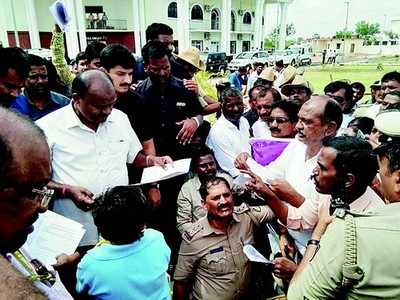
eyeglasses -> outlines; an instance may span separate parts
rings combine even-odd
[[[275,121],[277,124],[281,124],[286,123],[290,121],[288,118],[282,117],[269,117],[267,118],[266,119],[266,123],[271,124]]]
[[[38,80],[39,78],[43,80],[47,80],[48,79],[48,75],[46,74],[31,74],[27,76],[29,77],[28,78],[32,80]]]
[[[40,202],[42,207],[47,208],[54,194],[54,190],[53,189],[49,189],[45,187],[41,190],[33,188],[32,190],[32,194],[39,196],[41,196],[41,200]]]

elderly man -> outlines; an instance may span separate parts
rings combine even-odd
[[[171,160],[167,157],[157,157],[150,155],[146,156],[141,153],[142,147],[125,114],[118,110],[113,110],[113,106],[116,100],[116,96],[112,82],[106,74],[98,70],[89,70],[82,73],[75,78],[72,85],[73,99],[71,104],[48,115],[36,122],[45,132],[52,155],[53,174],[49,186],[55,190],[56,196],[53,209],[58,213],[75,220],[84,225],[86,232],[79,246],[94,246],[98,240],[98,233],[91,214],[88,210],[93,202],[93,196],[101,193],[109,187],[128,184],[128,177],[126,163],[133,163],[139,167],[156,164],[162,164]]]
[[[28,56],[28,60],[30,68],[28,76],[25,82],[25,88],[22,95],[16,98],[11,105],[11,108],[18,111],[35,121],[48,114],[68,104],[71,101],[66,97],[53,91],[50,91],[48,73],[45,60],[38,56],[30,54]]]
[[[15,265],[11,255],[7,253],[16,251],[22,246],[33,229],[32,223],[37,219],[39,214],[46,210],[46,196],[48,191],[45,187],[51,177],[50,155],[44,134],[36,125],[8,110],[0,108],[0,155],[1,159],[0,174],[1,178],[0,195],[0,270],[0,291],[2,298],[10,299],[44,299],[37,290],[32,287],[2,256],[6,256]],[[40,285],[36,280],[35,285]],[[56,299],[48,295],[52,299]]]
[[[296,75],[292,83],[286,84],[281,88],[281,93],[287,97],[289,101],[295,101],[299,103],[300,105],[304,104],[307,100],[309,100],[312,94],[312,89],[311,84],[307,81],[306,81],[302,75]]]
[[[244,108],[243,99],[240,91],[232,88],[228,88],[221,93],[222,105],[222,114],[215,124],[212,127],[206,142],[207,146],[213,150],[217,161],[222,170],[229,173],[233,178],[240,174],[239,170],[235,168],[234,163],[235,158],[241,153],[245,152],[249,154],[251,150],[249,142],[250,135],[248,122],[242,115]]]
[[[178,261],[174,275],[174,291],[173,295],[175,300],[194,299],[218,299],[222,300],[235,299],[245,299],[248,289],[250,266],[249,262],[243,251],[243,245],[254,243],[253,231],[255,227],[273,218],[273,212],[266,206],[248,207],[245,203],[235,209],[231,190],[228,182],[219,176],[206,181],[201,185],[200,192],[202,199],[202,204],[208,215],[200,219],[188,230],[182,234],[183,239],[179,253]]]
[[[336,102],[325,96],[313,96],[310,100],[304,103],[298,114],[299,119],[296,128],[297,132],[296,139],[290,143],[279,157],[273,162],[266,167],[262,169],[262,178],[264,182],[268,182],[272,191],[280,201],[275,203],[285,203],[280,206],[275,208],[274,211],[282,224],[287,226],[289,232],[295,240],[300,251],[304,249],[313,229],[316,224],[309,224],[305,217],[310,211],[304,207],[315,207],[316,203],[316,193],[314,185],[310,178],[317,163],[317,157],[322,147],[322,139],[329,136],[335,136],[337,128],[339,128],[342,120],[342,113],[340,108]],[[247,160],[250,154],[244,153],[236,157],[235,166],[239,169],[248,169]]]
[[[259,117],[257,121],[253,124],[252,128],[253,136],[257,138],[262,138],[269,137],[272,136],[267,123],[267,119],[270,115],[272,104],[282,99],[279,92],[272,88],[268,89],[269,88],[261,88],[259,92],[256,97],[256,105],[255,105]]]
[[[27,55],[22,49],[18,48],[0,48],[0,106],[7,107],[7,109],[19,94],[21,89],[24,85],[24,83],[29,71],[29,66],[28,62]]]
[[[362,213],[376,209],[384,205],[383,201],[369,186],[376,174],[376,163],[375,159],[371,154],[372,148],[367,141],[355,137],[341,136],[339,137],[329,138],[323,141],[323,147],[318,157],[318,161],[312,176],[314,180],[316,191],[319,193],[315,208],[309,207],[309,214],[305,215],[305,219],[311,224],[315,224],[322,218],[328,214],[330,209],[334,210],[340,207],[345,207],[353,212]],[[297,266],[287,258],[278,258],[275,265],[274,272],[278,277],[283,277],[290,280]],[[273,198],[269,198],[268,186],[262,186],[262,191],[266,196],[267,201],[274,201]]]
[[[354,213],[345,209],[339,209],[334,213],[335,218],[328,216],[321,218],[314,232],[302,262],[295,275],[289,289],[288,298],[293,299],[379,299],[400,299],[400,280],[398,274],[400,266],[399,261],[395,259],[382,259],[382,254],[386,257],[396,257],[400,244],[400,226],[398,220],[400,213],[400,195],[399,191],[400,165],[400,151],[398,119],[400,115],[398,111],[393,112],[389,111],[377,116],[375,125],[382,132],[388,135],[389,139],[378,148],[374,150],[378,157],[379,171],[383,193],[389,204],[367,214]]]
[[[209,178],[217,176],[225,178],[231,185],[232,181],[232,177],[225,173],[218,171],[212,150],[205,146],[199,150],[192,159],[192,164],[194,171],[194,177],[185,182],[182,187],[178,196],[177,205],[177,227],[181,234],[186,230],[187,230],[198,220],[206,215],[206,210],[202,207],[201,198],[199,191],[201,184],[205,182]]]

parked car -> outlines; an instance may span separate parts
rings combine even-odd
[[[34,48],[32,49],[28,49],[26,50],[28,54],[31,54],[36,55],[45,59],[50,60],[51,60],[52,54],[50,49],[42,48]]]
[[[228,65],[228,69],[232,71],[236,70],[240,67],[248,67],[252,65],[257,62],[264,63],[262,64],[268,65],[268,61],[269,53],[266,51],[246,51],[248,52],[243,52],[237,55]]]
[[[268,62],[270,65],[274,65],[276,61],[283,60],[284,65],[290,65],[294,66],[298,65],[298,59],[299,57],[298,52],[290,49],[285,49],[287,50],[279,50],[275,51],[272,55],[269,56]]]
[[[289,47],[289,50],[291,50],[297,53],[298,53],[298,57],[297,61],[298,65],[311,65],[312,61],[312,50],[311,45],[305,44],[303,45],[293,45]]]
[[[206,67],[206,71],[213,72],[225,72],[227,69],[228,63],[227,56],[225,52],[200,52],[200,57],[203,61],[204,62]]]

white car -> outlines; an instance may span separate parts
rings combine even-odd
[[[247,67],[252,65],[257,62],[258,62],[262,63],[266,65],[268,64],[268,60],[269,54],[267,51],[246,51],[248,52],[243,52],[237,55],[228,65],[228,69],[232,71],[232,70],[236,70],[240,67]]]
[[[298,53],[298,65],[311,65],[312,61],[312,49],[310,45],[306,44],[304,45],[293,45],[289,47],[289,50],[291,50]]]
[[[29,54],[36,55],[43,58],[48,60],[51,61],[52,55],[52,54],[50,49],[42,48],[35,48],[31,49],[28,49],[25,51]]]
[[[287,50],[278,50],[276,51],[269,57],[268,62],[270,65],[274,65],[276,61],[283,60],[283,64],[286,65],[290,65],[294,66],[298,65],[298,61],[299,55],[297,51],[289,49],[285,49]]]

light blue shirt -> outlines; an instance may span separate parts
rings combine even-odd
[[[107,299],[111,300],[122,299],[127,300],[131,299],[162,300],[170,299],[170,291],[166,272],[169,264],[170,256],[171,251],[167,245],[162,234],[156,230],[150,229],[145,229],[143,237],[133,243],[125,245],[120,245],[104,244],[89,251],[78,265],[77,276],[77,284],[76,289],[78,293],[86,294],[90,295],[93,299]]]
[[[231,85],[231,87],[236,89],[240,91],[241,91],[242,87],[242,81],[241,81],[239,72],[236,71],[236,72],[230,74],[228,78],[229,81]]]

